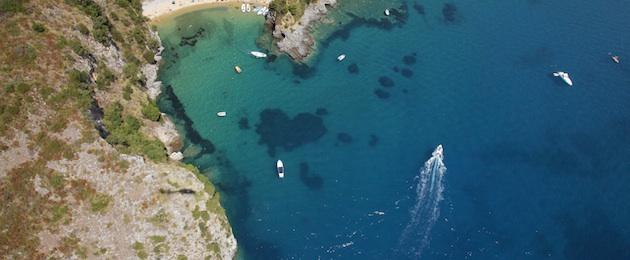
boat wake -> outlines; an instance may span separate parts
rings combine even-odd
[[[429,237],[432,229],[439,216],[439,205],[443,198],[444,185],[443,180],[446,170],[443,160],[443,150],[440,144],[433,152],[431,157],[425,163],[419,174],[416,178],[418,181],[416,188],[416,201],[410,212],[410,219],[403,231],[398,244],[398,252],[412,256],[416,258],[420,257],[423,249],[429,244]]]

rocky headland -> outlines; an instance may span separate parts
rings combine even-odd
[[[337,4],[337,0],[316,0],[309,3],[304,3],[303,9],[287,6],[286,1],[280,1],[274,0],[270,6],[271,12],[267,15],[266,20],[267,25],[271,29],[275,44],[279,51],[287,54],[294,60],[300,62],[305,61],[313,51],[315,47],[315,41],[311,33],[312,28],[325,17],[329,10]]]

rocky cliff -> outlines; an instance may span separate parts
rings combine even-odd
[[[294,14],[290,10],[285,10],[281,7],[278,7],[272,3],[271,8],[271,12],[266,16],[266,21],[272,31],[275,43],[280,51],[287,54],[293,59],[297,61],[304,61],[314,49],[315,41],[311,33],[311,29],[327,14],[329,9],[335,6],[337,2],[336,0],[315,0],[305,6],[302,16],[298,16]]]
[[[87,0],[33,0],[29,1],[5,1],[0,6],[0,77],[3,85],[0,89],[0,204],[0,259],[84,258],[125,259],[232,259],[236,251],[236,243],[224,211],[219,204],[219,196],[212,184],[193,167],[181,163],[181,141],[172,123],[157,108],[154,101],[160,90],[157,73],[161,49],[159,39],[142,16],[138,0],[95,1]]]

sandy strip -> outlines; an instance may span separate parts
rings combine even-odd
[[[144,0],[142,4],[143,6],[143,15],[155,21],[160,17],[177,13],[180,14],[202,8],[208,8],[226,6],[231,6],[240,7],[241,4],[248,3],[253,6],[268,6],[271,0]]]

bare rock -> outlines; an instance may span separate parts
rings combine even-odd
[[[271,24],[273,31],[272,33],[276,41],[276,45],[280,51],[285,53],[293,59],[297,61],[302,61],[306,59],[314,49],[315,41],[311,34],[311,30],[314,25],[325,17],[328,12],[328,8],[336,5],[337,0],[321,0],[310,3],[306,8],[301,18],[296,21],[294,17],[289,13],[285,15],[278,15],[274,12],[267,16],[267,23]]]

